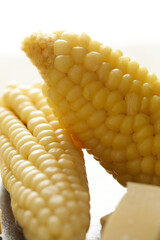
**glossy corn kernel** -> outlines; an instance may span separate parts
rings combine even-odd
[[[121,51],[113,51],[111,48],[92,40],[85,34],[78,35],[63,32],[63,34],[56,34],[52,37],[41,34],[34,34],[24,40],[22,47],[26,54],[38,68],[46,84],[44,87],[47,98],[55,113],[65,127],[79,143],[79,145],[87,149],[102,165],[111,174],[123,185],[128,181],[134,181],[160,185],[159,163],[160,151],[159,145],[160,139],[160,99],[159,82],[155,74],[150,74],[146,68],[140,67],[138,63],[123,55]],[[62,45],[61,50],[64,50],[58,57],[54,52],[54,46],[52,49],[52,55],[49,51],[48,56],[43,57],[42,52],[50,46],[59,45],[62,40]],[[66,76],[68,87],[60,86],[59,82],[64,81]],[[60,59],[60,64],[61,68],[57,69],[55,62],[57,57]],[[33,52],[33,45],[38,46],[40,53]],[[66,74],[57,80],[57,72],[55,75],[55,69],[59,74]],[[64,47],[64,40],[67,42],[68,56]],[[45,42],[45,47],[40,47],[41,42]],[[62,107],[62,103],[66,102],[67,108]],[[67,56],[67,68],[64,60]]]
[[[4,101],[6,106],[0,106],[0,157],[1,161],[0,165],[2,181],[11,197],[11,204],[14,215],[22,229],[27,240],[51,240],[55,239],[64,240],[84,240],[89,224],[89,194],[83,156],[81,150],[74,145],[70,137],[67,133],[61,126],[49,107],[39,88],[23,89],[14,86],[7,89],[3,96]]]

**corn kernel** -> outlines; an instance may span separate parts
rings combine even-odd
[[[115,169],[115,174],[118,175],[124,175],[126,172],[126,166],[125,168],[124,163],[114,163],[113,165]]]
[[[93,106],[98,109],[100,109],[104,108],[104,105],[106,101],[107,97],[109,93],[108,89],[106,88],[100,88],[98,92],[97,90],[97,93],[94,94],[92,102],[93,102]]]
[[[92,72],[88,72],[84,73],[84,74],[82,78],[81,83],[80,83],[82,88],[83,88],[88,84],[91,82],[93,82],[97,80],[97,76],[96,73]]]
[[[136,74],[136,78],[141,81],[144,82],[145,82],[147,77],[148,71],[145,67],[141,67],[137,70]]]
[[[56,85],[56,90],[57,88],[58,93],[65,96],[68,92],[73,86],[73,85],[70,79],[66,77],[64,78],[61,79],[61,81],[60,79]]]
[[[140,157],[137,146],[134,142],[132,142],[127,146],[126,151],[126,156],[129,161],[135,160],[139,158]]]
[[[133,134],[133,140],[138,143],[139,142],[140,142],[145,138],[149,137],[153,135],[153,126],[151,125],[146,125],[142,127],[137,131]]]
[[[87,103],[87,101],[83,98],[85,97],[79,97],[76,101],[72,102],[71,102],[70,106],[71,104],[71,109],[74,111],[76,111],[81,108],[81,107]]]
[[[84,73],[85,73],[85,69],[80,65],[73,65],[73,67],[71,67],[68,73],[69,78],[74,82],[74,83],[79,84],[81,80]]]
[[[125,75],[127,73],[129,61],[130,61],[130,58],[125,56],[121,56],[119,59],[117,67],[119,68],[117,69],[120,69]]]
[[[71,45],[65,40],[58,39],[60,40],[56,40],[54,43],[54,52],[56,56],[61,55],[69,55],[71,51]]]
[[[154,172],[155,158],[154,156],[150,155],[151,156],[147,156],[143,158],[141,163],[142,171],[144,174],[152,175]]]
[[[132,59],[128,64],[128,73],[134,76],[138,69],[139,69],[139,65],[136,61],[132,61]]]
[[[124,118],[124,115],[119,114],[119,115],[114,116],[110,116],[107,118],[105,123],[108,129],[115,131],[119,131],[120,127],[121,124]]]
[[[150,103],[149,107],[150,113],[153,113],[157,111],[158,109],[159,111],[160,101],[160,96],[155,95],[150,98]]]
[[[122,94],[126,94],[129,90],[129,89],[131,86],[133,79],[133,78],[130,74],[126,74],[122,76],[122,78],[119,88],[122,93]]]
[[[90,40],[88,47],[89,52],[90,51],[94,51],[99,52],[100,47],[101,45],[98,41],[94,40]]]
[[[94,111],[94,110],[93,106],[89,103],[86,104],[79,109],[76,114],[77,114],[77,116],[81,119],[86,119],[86,115],[88,118]]]
[[[104,110],[98,110],[95,112],[90,116],[89,117],[87,121],[87,123],[89,127],[94,128],[101,124],[105,120],[106,116],[106,115]]]
[[[142,87],[142,94],[144,97],[148,97],[148,98],[153,96],[154,92],[153,91],[153,87],[148,83],[144,83]]]
[[[61,230],[62,223],[61,223],[60,219],[56,216],[50,216],[50,218],[48,220],[47,224],[49,228],[49,230],[54,236],[58,236],[60,234]]]
[[[129,92],[133,92],[138,94],[141,93],[142,89],[142,82],[141,82],[138,80],[133,80],[129,90]]]
[[[70,32],[63,32],[61,36],[61,38],[65,40],[70,44],[73,46],[76,46],[78,43],[78,34],[77,34]]]
[[[78,86],[80,85],[76,85],[68,92],[66,97],[69,102],[74,102],[75,101],[82,95],[82,91],[80,87]]]
[[[65,99],[63,99],[58,105],[59,108],[62,112],[64,114],[70,111],[71,109],[69,104],[67,100]]]
[[[113,148],[118,149],[123,149],[127,147],[131,141],[132,141],[131,136],[127,136],[120,133],[116,135],[114,139],[112,144]]]
[[[126,163],[126,168],[129,174],[136,175],[138,175],[140,172],[140,160],[132,160],[134,161],[130,161]]]
[[[106,82],[106,81],[111,70],[111,65],[105,62],[102,62],[97,71],[97,74],[100,81],[105,82]]]
[[[140,183],[143,183],[150,184],[148,183],[152,182],[152,176],[147,175],[142,173],[139,173],[139,175],[135,176],[135,180]]]
[[[65,77],[64,73],[61,72],[56,70],[57,69],[49,69],[49,71],[47,73],[46,78],[47,84],[51,85],[49,86],[54,86],[59,80]]]
[[[114,51],[112,50],[110,54],[110,61],[111,67],[112,65],[115,69],[119,61],[119,59],[121,55],[122,54],[118,51]]]
[[[124,134],[129,135],[133,133],[133,118],[130,116],[124,116],[121,123],[120,124],[120,128],[119,128],[121,133]]]
[[[153,137],[147,137],[149,138],[145,138],[144,141],[143,139],[141,143],[138,143],[137,148],[141,156],[146,156],[151,154],[152,152]]]
[[[101,125],[96,127],[94,130],[94,134],[97,138],[101,138],[101,136],[105,134],[107,130],[107,128],[105,124],[101,124]]]
[[[87,54],[87,50],[83,47],[78,46],[74,47],[73,46],[71,53],[71,55],[73,59],[76,64],[83,64],[84,59],[86,54]]]
[[[138,130],[145,125],[149,124],[150,119],[149,118],[146,114],[142,114],[141,113],[137,114],[134,118],[133,123],[133,130],[136,131]]]
[[[140,108],[140,112],[146,114],[150,113],[149,112],[149,99],[147,97],[143,97],[141,103]]]
[[[88,53],[87,53],[84,60],[84,64],[87,70],[90,71],[96,71],[99,67],[100,63],[101,65],[102,58],[101,54],[97,52],[93,52],[95,51]]]
[[[87,84],[84,88],[83,93],[84,97],[88,100],[91,100],[93,98],[94,94],[95,94],[98,92],[96,91],[102,89],[102,84],[100,82],[94,81],[95,82],[91,82]]]
[[[78,133],[86,131],[88,129],[88,125],[84,122],[83,121],[79,121],[76,125],[75,123],[74,130],[77,134],[78,131]]]
[[[152,88],[154,86],[157,81],[157,76],[153,73],[148,73],[146,79],[146,83],[147,81],[150,85],[151,83]]]
[[[72,58],[68,55],[59,55],[55,58],[54,63],[54,65],[56,69],[57,70],[63,73],[69,72],[67,71],[73,66],[73,62]]]
[[[125,162],[126,160],[126,155],[125,150],[119,150],[115,149],[111,151],[111,158],[113,162],[114,160],[114,167],[115,165],[115,161],[117,165],[116,166],[116,170],[118,166],[120,166],[120,169],[119,170],[124,173],[125,172],[121,169],[124,169],[124,163],[122,166],[118,165],[118,163]]]
[[[112,146],[112,142],[114,139],[116,135],[116,132],[111,131],[107,131],[105,135],[102,136],[101,141],[104,146],[109,148],[110,147]]]
[[[123,98],[122,94],[118,91],[113,91],[109,93],[107,99],[105,103],[105,107],[104,105],[105,110],[109,110],[117,103],[123,99]]]
[[[109,46],[101,45],[100,48],[100,53],[101,53],[104,60],[104,61],[108,61],[110,58],[110,57],[112,50]]]
[[[108,78],[107,78],[105,83],[107,87],[111,90],[115,90],[118,89],[119,86],[121,82],[122,76],[122,71],[118,69],[114,69],[110,71]]]
[[[126,96],[126,102],[127,114],[132,115],[132,116],[137,114],[139,110],[140,106],[141,98],[138,94],[134,93],[128,93]]]
[[[124,100],[120,100],[122,101],[115,103],[115,105],[110,109],[108,113],[109,113],[109,115],[115,114],[113,115],[120,114],[125,114],[126,112],[126,102]]]
[[[86,48],[87,48],[91,39],[86,33],[82,33],[78,38],[79,42],[79,46]]]

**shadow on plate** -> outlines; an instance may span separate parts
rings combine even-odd
[[[11,202],[9,194],[1,183],[0,181],[0,208],[2,211],[2,236],[1,234],[0,240],[25,240],[24,236],[20,228],[15,221],[15,219],[12,212],[10,204],[11,204]]]

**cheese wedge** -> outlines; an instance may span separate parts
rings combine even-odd
[[[115,211],[111,215],[107,221],[102,232],[102,236],[101,240],[160,240],[160,187],[142,184],[134,183],[128,183],[128,190],[126,194],[120,202]]]
[[[103,231],[104,227],[112,213],[108,214],[104,216],[100,219],[101,227],[102,225],[102,229]]]

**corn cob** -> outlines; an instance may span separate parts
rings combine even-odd
[[[138,63],[123,55],[120,50],[112,50],[111,48],[91,39],[88,35],[84,33],[80,35],[66,32],[55,32],[50,35],[40,33],[31,35],[24,40],[22,44],[22,49],[37,68],[45,81],[43,93],[47,96],[50,105],[62,124],[73,137],[81,147],[86,148],[101,164],[120,183],[125,186],[127,181],[132,181],[160,185],[160,150],[159,146],[160,138],[160,93],[159,89],[160,83],[155,74],[149,73],[146,68],[140,67]]]
[[[11,197],[11,205],[15,218],[23,229],[26,239],[31,240],[84,240],[89,224],[89,198],[88,187],[82,151],[75,146],[70,137],[61,126],[49,107],[39,88],[34,86],[32,89],[22,89],[15,86],[9,86],[3,96],[5,106],[0,106],[0,161],[1,174],[3,183]]]

